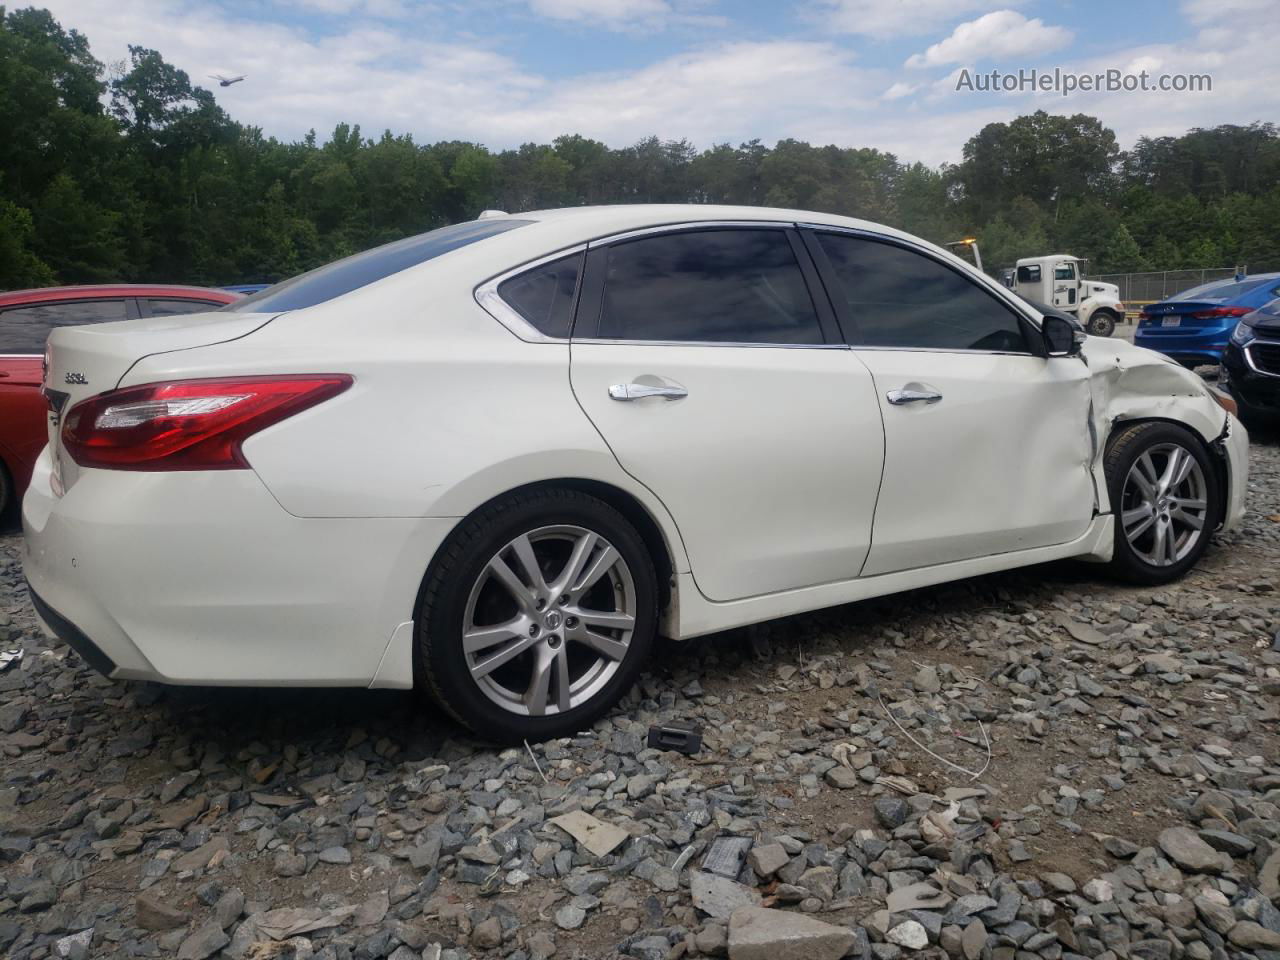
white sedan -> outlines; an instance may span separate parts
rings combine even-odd
[[[1060,558],[1085,557],[1128,579],[1155,584],[1178,578],[1201,557],[1214,530],[1238,524],[1244,506],[1247,436],[1222,397],[1173,362],[1118,340],[1083,338],[1065,318],[1042,314],[946,251],[888,227],[826,214],[741,207],[619,206],[486,216],[368,251],[282,283],[216,312],[59,329],[50,338],[45,386],[50,405],[50,437],[23,505],[27,579],[42,623],[108,676],[187,684],[421,686],[479,735],[502,740],[559,736],[593,723],[633,684],[658,634],[681,639],[849,601]]]

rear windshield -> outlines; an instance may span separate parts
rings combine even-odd
[[[1262,278],[1252,278],[1239,281],[1215,281],[1191,288],[1168,298],[1169,301],[1178,301],[1197,300],[1219,302],[1231,300],[1275,279],[1266,277]]]
[[[441,228],[371,249],[334,262],[269,287],[227,306],[230,311],[275,313],[306,308],[332,299],[459,248],[524,225],[532,221],[511,219],[492,219],[467,222]]]

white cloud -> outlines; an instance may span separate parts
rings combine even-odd
[[[613,29],[640,25],[657,26],[673,14],[673,10],[666,0],[529,0],[529,7],[537,14],[553,19],[578,23],[591,22]]]
[[[837,32],[883,39],[892,37],[928,34],[964,16],[998,7],[1017,5],[1022,0],[817,0],[816,16],[829,28]]]
[[[426,143],[439,139],[473,139],[499,149],[575,131],[621,147],[649,134],[690,140],[699,146],[758,138],[770,143],[782,137],[890,150],[906,161],[958,161],[962,144],[985,124],[1039,108],[1059,113],[1091,113],[1113,127],[1126,147],[1141,135],[1181,134],[1193,126],[1251,122],[1280,115],[1280,61],[1273,56],[1270,31],[1236,31],[1211,43],[1191,24],[1182,43],[1138,46],[1062,64],[1063,69],[1092,72],[1109,68],[1213,73],[1212,94],[1079,94],[1066,98],[1053,95],[956,93],[954,76],[935,81],[867,67],[839,43],[782,39],[758,42],[724,42],[649,60],[635,69],[550,76],[502,52],[502,29],[520,29],[520,20],[498,21],[479,38],[453,39],[440,29],[441,18],[408,0],[409,19],[392,23],[363,16],[372,0],[319,0],[358,11],[316,33],[313,21],[278,22],[266,7],[235,17],[220,5],[196,0],[43,0],[64,25],[84,31],[101,61],[123,60],[128,42],[154,48],[212,91],[231,116],[284,140],[299,138],[313,127],[324,139],[339,120],[360,124],[367,137],[388,128]],[[204,77],[210,73],[248,74],[248,81],[223,90]],[[691,5],[671,0],[677,14]]]
[[[1200,25],[1216,23],[1240,23],[1240,18],[1248,18],[1250,27],[1256,26],[1257,18],[1263,18],[1272,22],[1280,18],[1280,13],[1274,0],[1184,0],[1181,6],[1184,13],[1191,22]]]
[[[1068,45],[1074,34],[1064,27],[1046,25],[1040,18],[1028,19],[1016,11],[1001,10],[989,13],[977,19],[958,25],[948,37],[930,46],[924,53],[911,56],[906,62],[907,67],[920,68],[960,63],[971,65],[981,60],[994,60],[1049,53]]]

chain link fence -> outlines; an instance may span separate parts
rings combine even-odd
[[[1087,279],[1116,284],[1119,289],[1119,297],[1127,306],[1134,305],[1138,306],[1166,299],[1180,292],[1215,280],[1230,279],[1239,273],[1254,274],[1273,272],[1280,270],[1280,257],[1255,264],[1227,267],[1090,275]]]

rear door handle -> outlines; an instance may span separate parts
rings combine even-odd
[[[687,397],[688,391],[682,387],[653,385],[634,383],[616,384],[610,386],[608,392],[611,399],[618,401],[632,401],[652,397],[658,397],[669,401],[681,399]]]
[[[887,393],[886,398],[892,405],[902,405],[919,402],[930,404],[938,403],[943,399],[942,394],[935,392],[910,389],[897,389]]]

